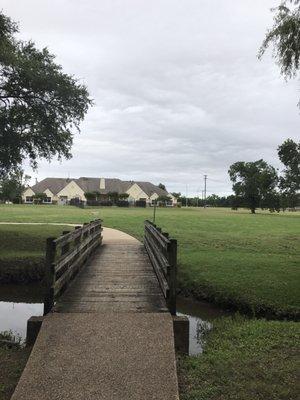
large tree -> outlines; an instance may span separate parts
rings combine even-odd
[[[279,185],[282,192],[287,201],[287,205],[292,207],[296,206],[299,200],[300,182],[300,142],[297,143],[291,139],[286,139],[278,148],[278,154],[280,161],[284,164],[285,168],[283,171],[283,174],[280,178]]]
[[[45,158],[49,160],[55,156],[59,159],[72,157],[70,151],[73,140],[73,130],[79,130],[79,125],[92,102],[85,86],[81,84],[73,77],[63,72],[61,66],[55,63],[55,57],[45,48],[41,50],[37,49],[33,42],[18,41],[15,36],[18,31],[18,27],[11,19],[0,12],[0,174],[4,175],[20,165],[24,159],[28,158],[32,167],[36,169],[38,158]]]
[[[275,11],[274,19],[274,23],[271,29],[268,30],[265,38],[259,52],[259,57],[260,59],[269,46],[273,44],[273,56],[280,67],[282,75],[287,79],[291,78],[296,76],[298,72],[300,63],[300,0],[282,0],[279,6],[271,10]]]
[[[254,213],[257,208],[263,205],[266,206],[266,202],[273,198],[278,181],[278,177],[275,168],[268,164],[263,159],[253,162],[237,162],[230,166],[228,173],[233,184],[233,190],[242,203]],[[268,204],[269,208],[273,208],[273,204]]]

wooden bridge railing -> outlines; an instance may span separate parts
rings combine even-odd
[[[44,315],[50,312],[56,300],[65,290],[73,278],[78,272],[80,268],[91,254],[102,242],[102,220],[95,220],[80,226],[76,226],[74,231],[64,231],[61,237],[47,239],[46,256],[46,294],[44,304]]]
[[[161,229],[151,222],[147,220],[145,223],[145,231],[144,244],[158,279],[162,291],[167,303],[169,310],[172,315],[176,315],[176,285],[177,263],[177,240],[169,238],[169,234],[161,231]]]

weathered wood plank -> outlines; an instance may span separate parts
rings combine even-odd
[[[158,312],[167,312],[166,303],[147,253],[144,247],[141,243],[135,243],[127,246],[123,244],[104,245],[96,251],[83,270],[77,276],[70,286],[63,294],[58,301],[55,307],[55,311],[60,312],[95,312],[99,311]]]

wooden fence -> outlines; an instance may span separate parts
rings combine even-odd
[[[46,294],[44,304],[44,315],[50,312],[59,296],[65,291],[71,281],[91,254],[102,242],[102,220],[95,220],[80,226],[75,227],[75,231],[64,231],[61,237],[47,239],[46,256]]]
[[[176,284],[177,262],[177,240],[169,238],[169,234],[161,231],[161,229],[151,222],[147,220],[145,223],[145,231],[144,244],[158,279],[162,291],[167,303],[169,310],[172,315],[176,315]]]

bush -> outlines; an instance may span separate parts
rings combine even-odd
[[[145,209],[146,205],[146,201],[144,200],[139,200],[135,202],[135,206],[138,207],[144,207]]]
[[[102,206],[111,206],[114,204],[111,201],[107,200],[101,200],[103,201],[97,200],[87,200],[87,205],[90,206],[95,206],[93,207]]]
[[[79,206],[84,202],[78,198],[73,198],[69,200],[69,205],[75,206]]]
[[[119,207],[129,207],[129,202],[125,200],[119,200],[116,205]]]

